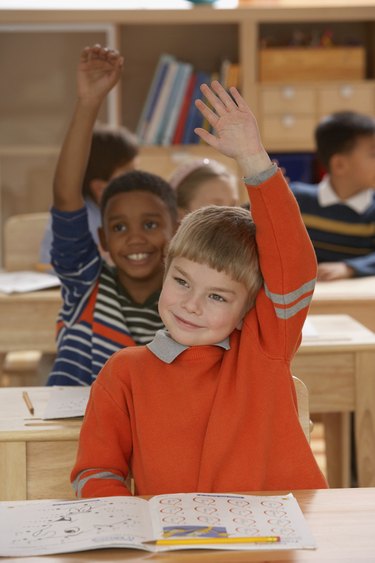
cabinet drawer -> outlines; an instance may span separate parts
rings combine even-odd
[[[263,118],[261,123],[262,137],[265,145],[270,145],[283,143],[285,141],[286,144],[293,142],[301,143],[301,146],[312,146],[316,121],[314,115],[308,116],[302,116],[294,114],[284,114],[279,116],[268,116]]]
[[[266,115],[282,113],[294,113],[303,114],[314,113],[316,109],[316,93],[314,89],[309,87],[310,88],[290,85],[285,85],[277,87],[260,88],[260,108],[263,115]]]
[[[372,114],[374,111],[375,86],[371,85],[357,85],[348,83],[339,85],[323,86],[318,90],[318,110],[319,114],[324,115],[337,111],[350,110]]]

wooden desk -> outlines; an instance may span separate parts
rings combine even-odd
[[[342,280],[327,282],[318,282],[316,285],[312,302],[310,309],[310,314],[345,314],[349,315],[374,332],[375,332],[375,276],[370,277]]]
[[[12,351],[29,350],[39,350],[44,353],[56,353],[55,336],[56,320],[61,302],[60,289],[44,290],[34,292],[8,295],[0,293],[0,354]]]
[[[38,563],[42,560],[49,563],[96,562],[111,563],[115,561],[126,561],[134,563],[149,561],[160,563],[245,563],[255,562],[262,563],[271,561],[281,563],[373,563],[375,558],[375,536],[374,532],[375,512],[375,488],[366,489],[342,489],[299,491],[293,492],[303,512],[308,525],[317,543],[317,550],[302,550],[251,552],[238,552],[206,550],[178,551],[153,554],[138,550],[120,549],[105,549],[60,555],[22,558],[23,563]],[[8,558],[16,563],[21,561],[21,558]]]
[[[310,315],[309,317],[319,334],[319,338],[305,339],[293,361],[293,373],[304,381],[309,390],[310,413],[326,413],[324,422],[329,433],[327,443],[329,451],[327,458],[329,483],[331,487],[348,486],[349,480],[350,446],[350,434],[348,424],[348,414],[355,411],[355,436],[357,451],[358,485],[366,487],[375,485],[375,335],[356,321],[345,315]],[[339,463],[340,458],[346,463]]]
[[[348,481],[349,465],[349,432],[347,427],[342,428],[340,416],[356,412],[356,432],[357,458],[360,486],[375,486],[375,375],[373,367],[375,363],[375,335],[348,316],[310,316],[313,324],[319,332],[319,338],[304,340],[293,363],[293,372],[307,383],[310,396],[310,411],[317,413],[333,413],[333,441],[338,441],[338,449],[329,451],[328,473],[331,486],[343,486]],[[1,388],[0,393],[0,500],[73,497],[69,482],[69,474],[74,462],[80,425],[80,421],[62,421],[58,423],[38,421],[33,422],[22,399],[22,388]],[[40,417],[46,404],[49,388],[30,387],[28,391],[35,408],[35,418]],[[341,460],[345,460],[343,468]]]
[[[48,400],[50,388],[46,387],[12,388],[0,388],[0,500],[51,498],[74,498],[69,479],[69,475],[75,460],[77,445],[81,424],[81,419],[55,421],[41,421],[41,417]],[[35,411],[34,417],[30,415],[22,398],[22,389],[27,389]]]

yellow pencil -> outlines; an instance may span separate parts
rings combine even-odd
[[[211,538],[207,537],[203,538],[196,537],[184,538],[178,538],[160,539],[155,541],[155,545],[166,546],[191,545],[220,544],[231,544],[254,543],[273,543],[281,541],[279,536],[253,536],[251,537],[233,537]]]
[[[32,404],[29,396],[27,392],[25,390],[22,394],[23,399],[31,415],[34,415],[34,408]]]

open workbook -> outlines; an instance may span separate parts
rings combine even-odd
[[[260,496],[250,495],[189,493],[160,495],[147,500],[137,497],[112,497],[70,501],[49,500],[0,502],[0,556],[29,556],[72,552],[112,547],[141,549],[153,552],[192,548],[246,550],[313,549],[316,545],[297,502],[292,494],[281,496]]]

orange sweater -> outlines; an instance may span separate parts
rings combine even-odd
[[[302,327],[312,295],[316,272],[315,255],[295,201],[280,172],[275,175],[258,187],[249,187],[252,213],[257,227],[257,242],[261,267],[265,282],[257,297],[255,307],[247,314],[241,331],[235,330],[230,337],[230,351],[214,346],[196,346],[183,351],[170,365],[159,359],[146,347],[127,348],[113,355],[104,367],[93,386],[81,433],[77,461],[71,475],[78,495],[86,497],[130,494],[125,483],[130,468],[135,480],[137,494],[146,495],[181,492],[212,492],[322,488],[327,486],[299,424],[294,387],[289,365],[300,343]]]

